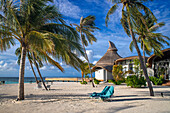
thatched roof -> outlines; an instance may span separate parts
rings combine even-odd
[[[114,64],[114,61],[122,57],[116,52],[118,51],[114,44],[110,41],[109,42],[109,47],[107,51],[104,55],[96,64],[93,68],[94,69],[102,68],[107,70],[111,72],[112,72],[112,68]]]
[[[116,65],[119,61],[120,62],[127,60],[139,59],[139,56],[132,56],[128,57],[122,58],[116,60],[115,63]],[[146,61],[148,58],[149,57],[145,57]]]
[[[149,57],[147,61],[149,65],[150,68],[152,66],[152,62],[154,58],[154,61],[159,61],[163,59],[170,59],[170,48],[168,48],[163,50],[162,51],[164,55],[161,57],[158,56],[154,54]]]

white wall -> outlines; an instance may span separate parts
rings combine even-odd
[[[104,80],[104,69],[100,69],[96,71],[95,72],[95,78],[99,80]]]

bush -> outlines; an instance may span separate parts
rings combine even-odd
[[[117,82],[113,80],[108,80],[109,83],[112,83],[116,85],[119,85],[125,81],[123,80],[118,80]]]
[[[108,80],[109,83],[113,83],[115,81],[111,80]]]
[[[150,82],[151,80],[153,84],[156,85],[162,85],[164,81],[164,79],[161,75],[159,78],[151,76],[149,76]]]
[[[101,82],[95,78],[94,77],[94,82],[95,84],[99,84]]]
[[[145,81],[144,77],[139,77],[135,75],[131,75],[133,76],[128,76],[126,80],[127,86],[131,86],[133,88],[139,88],[143,85],[146,86],[146,79]]]
[[[85,81],[81,82],[83,81],[80,81],[81,84],[87,84],[87,82]]]

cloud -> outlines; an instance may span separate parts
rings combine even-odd
[[[67,0],[55,0],[54,3],[58,8],[59,10],[62,14],[71,18],[79,19],[80,18],[81,10],[79,7],[80,6],[77,6]]]
[[[94,65],[99,61],[94,61],[93,63]]]
[[[99,55],[94,55],[93,58],[97,58],[99,59],[103,56]]]
[[[4,61],[0,61],[0,65],[4,63]]]

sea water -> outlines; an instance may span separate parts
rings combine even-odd
[[[19,77],[0,77],[0,81],[5,81],[5,84],[17,84],[19,80]],[[34,77],[24,77],[24,83],[35,83],[36,81]],[[40,80],[40,78],[36,78],[39,80]],[[45,79],[44,77],[43,79]]]

